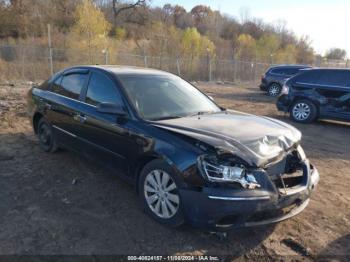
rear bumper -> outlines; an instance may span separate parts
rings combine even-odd
[[[283,95],[279,97],[276,103],[276,106],[279,111],[288,112],[289,112],[289,109],[292,103],[292,102],[288,97],[287,95]]]
[[[263,82],[259,85],[260,90],[265,91],[267,91],[267,84]]]
[[[202,227],[225,231],[235,228],[256,226],[269,224],[279,222],[294,216],[303,211],[309,202],[310,195],[318,183],[319,179],[319,172],[313,167],[308,170],[308,174],[307,184],[287,194],[282,195],[277,192],[261,190],[245,190],[239,191],[231,189],[224,190],[219,188],[203,188],[202,192],[196,192],[188,190],[181,190],[181,195],[184,203],[184,209],[188,222],[192,225],[198,227]]]

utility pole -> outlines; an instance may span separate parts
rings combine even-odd
[[[147,68],[148,68],[148,60],[146,55],[144,55],[144,67]]]
[[[52,52],[51,37],[51,29],[50,24],[47,24],[48,30],[48,37],[49,53],[50,68],[50,72],[52,76],[53,74],[53,63]]]
[[[208,81],[211,82],[212,80],[212,70],[211,63],[210,50],[208,46],[207,48],[207,67],[208,77]]]
[[[181,76],[180,63],[179,58],[177,55],[176,62],[178,76]]]
[[[106,47],[102,52],[104,55],[105,65],[108,65],[109,61],[109,57],[108,50]]]

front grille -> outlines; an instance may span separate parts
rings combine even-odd
[[[280,209],[272,210],[267,210],[258,212],[251,216],[247,221],[248,222],[259,222],[261,221],[273,219],[284,216],[291,212],[297,205],[297,203],[293,203],[292,205]]]
[[[247,223],[254,223],[266,221],[266,220],[277,219],[284,216],[288,214],[294,209],[302,204],[304,202],[300,199],[296,199],[294,202],[284,207],[277,207],[274,209],[268,209],[255,212],[252,214],[238,214],[226,216],[220,219],[217,223],[217,225],[241,225]]]
[[[290,174],[283,174],[278,177],[280,178],[276,178],[274,181],[275,184],[277,188],[282,189],[286,188],[286,189],[294,187],[299,185],[302,184],[303,180],[303,170],[299,170],[295,172]]]
[[[287,155],[284,159],[277,163],[267,168],[267,172],[272,180],[278,191],[282,194],[287,194],[289,189],[295,188],[303,185],[304,181],[304,165],[299,156],[298,151],[294,150]]]

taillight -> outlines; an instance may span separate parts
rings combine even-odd
[[[289,91],[289,86],[285,83],[282,87],[281,93],[279,94],[284,95],[282,94],[287,95],[288,95]]]

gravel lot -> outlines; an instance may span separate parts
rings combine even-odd
[[[180,229],[169,229],[158,224],[144,214],[133,188],[108,171],[68,151],[62,151],[55,154],[44,154],[39,148],[26,115],[26,93],[29,88],[28,84],[16,84],[12,86],[1,84],[0,90],[0,254],[95,254],[99,255],[120,254],[129,254],[226,255],[244,260],[274,259],[279,256],[290,259],[314,260],[321,257],[336,256],[336,259],[346,261],[350,259],[350,145],[350,124],[324,121],[308,125],[292,124],[303,132],[303,146],[308,156],[320,172],[321,181],[307,209],[301,214],[289,220],[272,226],[238,230],[231,232],[226,241],[220,241],[213,235],[186,226]],[[278,118],[290,122],[288,118],[275,110],[274,99],[264,95],[253,85],[219,85],[199,83],[200,88],[214,97],[220,105],[241,111]]]

